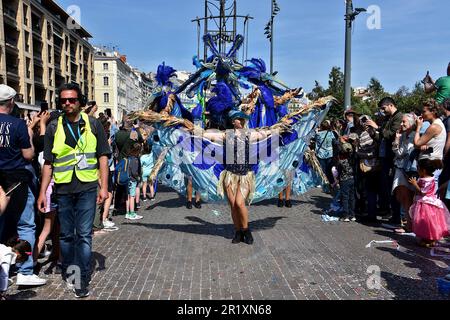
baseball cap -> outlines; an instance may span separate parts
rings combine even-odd
[[[358,114],[355,110],[351,109],[347,109],[349,110],[346,110],[344,114],[345,116],[349,114],[351,114],[358,115]]]
[[[0,86],[0,101],[6,101],[14,98],[17,94],[17,92],[12,88],[6,85],[2,84]]]

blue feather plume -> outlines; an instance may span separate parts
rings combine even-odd
[[[233,101],[232,92],[226,83],[221,81],[217,82],[216,86],[211,90],[216,95],[214,97],[210,98],[207,104],[207,110],[212,114],[217,114],[222,113],[228,109],[233,107],[234,105]]]
[[[158,68],[156,78],[158,85],[163,86],[168,85],[172,85],[172,82],[170,82],[170,78],[174,76],[175,76],[176,70],[169,66],[166,66],[164,61],[163,64],[158,66]]]
[[[242,68],[239,72],[240,76],[249,79],[258,80],[262,79],[262,75],[267,71],[265,62],[261,59],[258,59],[254,58],[250,60],[248,60],[251,64]]]

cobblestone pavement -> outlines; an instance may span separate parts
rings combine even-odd
[[[94,271],[89,300],[209,300],[315,300],[330,299],[334,300],[413,299],[443,299],[436,290],[436,278],[445,275],[448,267],[446,260],[431,258],[430,251],[416,246],[413,238],[397,236],[388,230],[355,223],[326,223],[321,221],[322,209],[328,206],[331,200],[318,189],[296,198],[293,209],[279,209],[275,200],[251,206],[250,213],[255,240],[254,246],[231,244],[233,233],[228,207],[224,204],[204,204],[202,209],[186,210],[183,199],[169,191],[158,193],[158,201],[145,203],[146,208],[140,211],[144,219],[137,222],[125,222],[123,215],[114,218],[121,230],[94,237]],[[41,288],[11,288],[12,299],[74,299],[74,295],[64,287],[58,275],[44,273],[50,268],[44,265],[40,274],[48,279],[48,285]],[[367,285],[370,275],[367,271],[370,266],[377,266],[381,272],[381,290],[369,290]],[[399,240],[400,250],[389,244],[365,248],[373,240],[393,240]]]

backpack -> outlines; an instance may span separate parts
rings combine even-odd
[[[127,186],[130,180],[129,169],[129,162],[128,158],[124,158],[118,163],[115,169],[116,181],[117,184],[123,186]]]

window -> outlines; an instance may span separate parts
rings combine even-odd
[[[104,93],[104,103],[109,103],[109,93]]]
[[[108,63],[104,63],[103,66],[103,70],[109,70],[109,66]]]
[[[104,82],[104,86],[109,86],[109,77],[105,77],[103,78]]]

